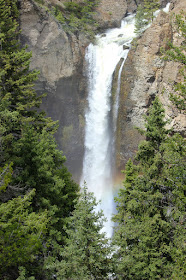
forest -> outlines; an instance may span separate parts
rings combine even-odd
[[[44,95],[38,95],[33,86],[40,73],[36,70],[30,71],[30,62],[32,55],[20,42],[19,15],[18,0],[0,0],[0,264],[0,280],[74,280],[79,279],[86,280],[97,279],[140,280],[171,279],[180,280],[185,278],[184,256],[185,252],[185,154],[186,150],[184,137],[180,134],[174,132],[173,128],[167,128],[168,121],[165,117],[165,111],[158,97],[155,97],[144,118],[145,130],[138,128],[139,133],[143,135],[145,140],[140,143],[135,158],[128,161],[124,170],[123,185],[115,199],[117,211],[113,216],[114,232],[111,240],[107,238],[106,234],[102,231],[105,219],[102,211],[95,211],[98,204],[93,193],[89,192],[86,183],[82,189],[73,179],[65,164],[66,158],[58,148],[55,138],[55,134],[58,128],[58,122],[51,119],[40,108]],[[172,103],[180,112],[185,113],[185,97],[186,93],[185,80],[186,59],[185,52],[186,26],[185,21],[185,13],[175,16],[174,23],[184,41],[179,47],[169,42],[167,50],[162,49],[161,54],[162,59],[181,63],[180,74],[182,78],[179,83],[175,83],[174,92],[169,94]],[[152,18],[152,7],[147,5],[152,1],[145,0],[144,6],[139,6],[136,23],[136,33],[140,34]],[[87,14],[86,5],[79,11],[78,6],[69,2],[67,6],[68,14],[74,17],[74,13]],[[87,1],[92,3],[88,7],[88,14],[97,1]],[[62,22],[67,25],[72,22],[69,16]],[[55,13],[58,18],[60,13],[57,9]]]

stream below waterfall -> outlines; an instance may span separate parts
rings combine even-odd
[[[94,192],[97,199],[101,201],[101,203],[98,210],[102,209],[107,220],[104,227],[104,231],[106,232],[108,237],[112,237],[112,223],[111,218],[114,210],[113,189],[113,168],[114,134],[116,130],[118,106],[119,106],[119,94],[121,71],[128,53],[131,41],[135,37],[134,28],[134,15],[130,15],[123,20],[120,28],[110,29],[103,34],[97,35],[95,44],[91,44],[87,47],[86,54],[88,89],[88,107],[85,116],[86,123],[85,126],[85,151],[81,184],[82,185],[85,180],[89,191]],[[115,99],[115,104],[111,104],[111,99],[112,79],[115,68],[122,57],[123,61],[118,76],[118,87]],[[111,106],[113,108],[113,112],[111,115]],[[125,44],[126,48],[123,47]]]

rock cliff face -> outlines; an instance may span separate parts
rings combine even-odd
[[[81,169],[83,152],[84,110],[84,104],[86,101],[85,90],[86,86],[83,71],[83,64],[85,49],[88,42],[83,35],[77,36],[65,33],[58,22],[46,10],[41,8],[33,0],[21,0],[21,13],[20,22],[22,31],[21,42],[28,45],[28,49],[32,51],[31,69],[39,69],[40,73],[39,80],[36,85],[36,90],[40,93],[46,92],[47,96],[43,101],[42,107],[53,120],[59,120],[59,129],[56,138],[60,149],[62,149],[67,157],[67,164],[70,170],[73,174],[74,178],[78,178]]]
[[[56,138],[60,149],[62,149],[67,158],[66,163],[74,178],[78,181],[82,168],[82,163],[84,151],[84,114],[86,103],[86,79],[84,73],[84,61],[85,49],[89,42],[87,38],[81,34],[77,36],[72,34],[70,35],[65,32],[60,24],[56,20],[46,9],[42,8],[33,0],[20,0],[21,9],[20,26],[22,30],[21,42],[28,45],[28,50],[32,51],[31,69],[39,69],[40,73],[39,80],[36,85],[36,90],[40,93],[46,92],[47,96],[43,101],[42,107],[53,120],[59,120],[59,129]],[[119,25],[121,18],[125,15],[127,11],[134,11],[136,8],[135,1],[117,0],[107,1],[101,0],[97,12],[97,17],[101,19],[100,26],[107,28],[115,25]],[[63,9],[63,0],[45,0],[47,5],[54,5]],[[127,3],[131,4],[127,8]],[[81,0],[76,1],[81,3]]]
[[[100,0],[100,2],[96,11],[97,13],[95,16],[97,22],[99,23],[100,29],[106,29],[112,27],[119,27],[122,19],[125,16],[129,13],[133,13],[136,11],[137,7],[144,0]],[[170,1],[168,0],[161,0],[161,5],[164,6]]]
[[[56,138],[60,149],[62,149],[67,157],[67,165],[77,182],[81,174],[84,149],[84,114],[87,94],[86,89],[86,79],[84,71],[84,63],[85,49],[89,42],[87,38],[83,35],[70,35],[64,32],[61,25],[44,9],[38,6],[34,0],[21,0],[21,12],[20,23],[22,31],[21,39],[22,45],[27,44],[32,53],[31,69],[39,69],[40,73],[39,80],[36,85],[36,90],[40,93],[46,92],[47,96],[43,101],[43,108],[52,119],[59,120],[59,128]],[[173,38],[177,40],[169,22],[169,17],[165,14],[160,14],[155,23],[142,36],[131,50],[122,73],[121,93],[116,144],[117,152],[116,158],[118,170],[122,169],[128,158],[133,156],[137,148],[140,138],[133,126],[143,126],[143,120],[142,116],[145,112],[155,94],[160,94],[165,87],[168,91],[171,87],[170,79],[174,80],[178,75],[178,68],[174,64],[162,62],[159,56],[160,46],[166,46],[166,40]],[[141,0],[101,0],[97,10],[96,18],[100,25],[101,30],[109,27],[118,26],[124,15],[130,12],[134,12]],[[166,106],[167,115],[171,116],[177,130],[183,130],[183,125],[180,125],[180,120],[183,120],[183,116],[179,115],[176,111],[173,112]],[[51,2],[56,5],[63,5],[64,1],[52,0],[53,1],[45,0]],[[167,105],[168,101],[166,94],[161,97],[163,102]],[[175,1],[177,10],[181,9],[181,1]],[[174,69],[170,78],[170,69]],[[162,3],[166,4],[167,0],[163,0]]]
[[[172,107],[167,94],[171,92],[174,81],[179,80],[179,64],[174,62],[166,62],[161,59],[160,47],[166,48],[168,40],[172,40],[174,44],[178,45],[181,43],[177,32],[172,28],[169,15],[163,12],[161,12],[150,28],[147,29],[141,37],[135,41],[126,61],[122,72],[122,76],[118,125],[116,144],[116,161],[118,170],[123,169],[126,162],[129,158],[134,156],[138,146],[139,142],[142,138],[134,128],[135,126],[143,128],[143,116],[156,95],[159,95],[160,99],[164,105],[166,112],[166,116],[170,119],[171,123],[174,127],[174,130],[184,134],[186,122],[185,116],[181,114],[174,108]],[[178,13],[182,10],[186,9],[185,4],[179,0],[172,3],[170,13]]]

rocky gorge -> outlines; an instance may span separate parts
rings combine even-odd
[[[22,31],[21,42],[28,45],[28,50],[32,51],[31,69],[36,69],[40,70],[39,80],[36,84],[36,89],[38,93],[47,93],[47,97],[43,99],[43,108],[52,119],[59,120],[59,127],[56,137],[60,149],[62,149],[67,158],[67,165],[74,178],[78,181],[81,174],[84,150],[84,131],[85,123],[84,114],[87,103],[87,92],[85,56],[85,50],[90,41],[86,34],[81,33],[77,34],[69,33],[63,30],[62,25],[46,10],[33,0],[21,0],[21,11],[20,24]],[[139,142],[142,138],[134,127],[143,127],[143,116],[151,103],[155,95],[159,95],[161,100],[165,107],[167,118],[171,118],[171,123],[178,132],[184,134],[185,128],[185,116],[179,113],[176,109],[172,107],[168,98],[168,94],[172,89],[173,83],[179,79],[179,64],[174,62],[166,62],[161,59],[161,47],[166,48],[168,40],[172,40],[176,44],[181,44],[177,31],[171,26],[170,14],[179,12],[186,9],[182,0],[176,0],[171,3],[169,15],[161,11],[150,27],[138,38],[134,41],[129,53],[121,74],[120,104],[117,124],[116,143],[116,165],[118,173],[124,168],[126,162],[130,157],[134,157]],[[122,18],[129,13],[135,12],[140,1],[116,0],[102,0],[96,9],[95,18],[99,25],[99,30],[103,31],[107,28],[119,26]],[[113,78],[113,92],[114,90],[114,77],[118,76],[117,66]],[[62,5],[63,1],[55,0],[54,5]],[[168,1],[162,1],[164,7]]]

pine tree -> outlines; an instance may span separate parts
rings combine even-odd
[[[30,206],[35,193],[33,189],[31,192],[23,197],[19,197],[9,201],[5,203],[1,203],[0,206],[0,263],[1,263],[0,270],[1,279],[11,280],[14,279],[18,276],[18,267],[22,265],[28,266],[28,264],[33,265],[37,261],[38,255],[42,248],[42,241],[47,231],[47,226],[48,220],[46,211],[39,214],[33,213]]]
[[[144,7],[140,4],[137,9],[135,20],[135,33],[137,34],[141,34],[143,30],[144,30],[148,23],[148,22],[149,21],[145,20]]]
[[[93,194],[88,192],[85,186],[81,194],[78,202],[66,230],[68,236],[67,243],[61,255],[62,257],[62,261],[56,264],[57,268],[57,279],[61,280],[70,279],[76,280],[77,279],[82,279],[86,280],[95,279],[108,279],[109,267],[109,263],[110,261],[109,256],[110,252],[108,246],[108,241],[106,237],[105,238],[105,233],[101,232],[103,225],[103,221],[104,221],[102,212],[96,212],[97,203]]]
[[[22,127],[25,123],[31,123],[37,130],[46,125],[51,126],[55,123],[49,125],[50,120],[44,117],[44,112],[39,113],[36,109],[41,103],[41,95],[39,98],[33,88],[33,83],[36,79],[38,75],[38,71],[29,71],[29,66],[31,55],[31,53],[26,51],[26,48],[21,48],[18,39],[20,33],[18,23],[18,17],[19,15],[17,5],[17,0],[0,0],[0,62],[0,117],[1,121],[0,126],[1,148],[1,164],[7,161],[11,161],[11,157],[14,149],[13,147],[15,142],[20,138]]]
[[[12,181],[14,185],[18,184],[27,186],[26,189],[36,188],[36,194],[32,204],[33,210],[37,212],[42,209],[47,209],[56,216],[52,218],[53,227],[61,232],[66,218],[70,215],[74,208],[74,201],[77,197],[77,194],[79,187],[72,179],[70,174],[64,164],[66,159],[62,152],[57,149],[57,145],[53,135],[44,128],[41,133],[36,132],[33,127],[28,126],[24,128],[21,139],[16,143],[16,151],[14,159],[15,166],[19,167],[19,171],[15,178]]]
[[[67,170],[64,165],[65,158],[58,149],[52,134],[57,130],[56,123],[52,122],[49,118],[45,118],[43,112],[38,112],[37,109],[41,102],[41,96],[38,97],[33,88],[33,83],[37,77],[38,71],[29,71],[29,66],[31,55],[25,48],[21,48],[19,42],[18,37],[20,33],[18,26],[18,15],[17,0],[10,1],[0,0],[0,15],[1,19],[0,26],[1,31],[0,36],[1,47],[0,52],[0,115],[1,119],[0,128],[0,135],[1,159],[0,166],[3,168],[8,164],[12,163],[13,174],[12,179],[12,184],[29,189],[36,188],[35,205],[35,212],[41,207],[46,208],[48,200],[53,205],[58,208],[60,204],[65,204],[67,207],[60,207],[61,215],[61,219],[69,215],[73,208],[73,201],[76,197],[76,193],[78,186],[73,181],[70,174]],[[16,196],[20,192],[11,195]],[[61,193],[61,197],[59,199],[59,193]]]
[[[144,0],[144,3],[139,5],[137,9],[136,17],[135,22],[135,33],[140,34],[144,31],[146,26],[153,21],[154,17],[154,12],[158,10],[160,6],[159,1],[160,0]]]
[[[163,168],[163,173],[157,182],[161,187],[164,194],[164,201],[166,204],[167,214],[167,219],[171,225],[172,237],[172,241],[171,256],[173,261],[171,279],[184,279],[185,270],[186,268],[184,254],[185,256],[185,208],[186,202],[185,193],[186,179],[185,175],[186,165],[185,159],[186,149],[186,141],[182,136],[178,134],[174,134],[173,136],[168,138],[164,145],[164,150],[163,159],[162,159],[164,163]]]
[[[160,5],[160,1],[158,0],[144,0],[144,8],[145,18],[148,22],[152,22],[154,18],[154,12],[159,9]]]
[[[115,234],[114,241],[118,249],[114,255],[115,263],[115,272],[118,279],[175,279],[173,275],[183,275],[183,260],[182,256],[184,243],[183,240],[183,234],[184,196],[184,152],[185,150],[184,141],[181,136],[176,135],[172,137],[168,136],[169,131],[165,128],[166,122],[163,108],[158,99],[156,98],[146,117],[145,131],[140,131],[146,136],[146,140],[141,143],[136,158],[139,162],[137,168],[129,161],[126,167],[126,177],[124,183],[124,188],[121,190],[117,199],[118,206],[117,207],[118,212],[113,219],[117,224]]]
[[[52,278],[52,272],[45,267],[46,263],[60,258],[59,253],[63,244],[64,246],[65,234],[63,228],[74,209],[75,199],[77,198],[79,187],[72,179],[70,174],[64,164],[65,158],[58,149],[53,135],[57,128],[56,123],[45,117],[43,112],[37,110],[41,102],[41,95],[39,98],[33,88],[33,83],[37,77],[38,71],[29,71],[29,65],[31,54],[26,51],[26,48],[21,48],[19,41],[19,32],[18,19],[19,15],[17,5],[18,0],[0,0],[0,113],[0,189],[2,190],[0,194],[0,201],[5,212],[3,217],[5,226],[1,234],[0,240],[4,242],[3,236],[11,236],[9,229],[6,225],[9,216],[11,221],[18,218],[11,213],[8,217],[8,205],[11,206],[14,202],[19,201],[35,188],[35,195],[31,201],[29,210],[25,210],[28,215],[28,219],[32,216],[35,227],[30,223],[29,234],[22,232],[28,228],[19,226],[21,236],[18,239],[18,249],[12,257],[12,248],[16,247],[16,234],[15,237],[15,245],[11,239],[11,246],[7,245],[9,243],[3,243],[5,247],[3,252],[11,256],[10,261],[6,265],[5,279],[16,279],[13,275],[18,277],[18,273],[19,265],[26,268],[25,275],[31,275],[37,279]],[[43,216],[47,208],[47,233],[39,239],[36,220]],[[36,246],[31,244],[33,251],[25,246],[26,238],[28,238],[28,244],[32,236]],[[23,213],[21,220],[22,225],[27,224],[30,220],[27,220],[27,215]],[[12,260],[16,259],[15,254],[19,254],[19,264],[15,261],[12,272]],[[24,277],[23,269],[19,277]],[[36,235],[38,239],[38,243],[35,239]],[[20,224],[15,222],[15,226]],[[32,257],[36,260],[32,262]]]
[[[170,99],[173,103],[179,110],[181,113],[185,113],[186,107],[186,87],[185,83],[186,79],[186,57],[185,53],[186,33],[186,20],[185,22],[186,14],[183,12],[179,14],[174,18],[175,20],[173,26],[176,27],[177,31],[183,40],[181,46],[176,46],[172,43],[170,41],[168,44],[169,49],[167,50],[162,50],[163,55],[165,55],[162,57],[166,60],[173,61],[180,63],[180,72],[182,79],[182,81],[175,84],[174,88],[174,92],[170,93]]]
[[[153,102],[153,106],[151,106],[148,112],[148,115],[144,117],[145,119],[145,126],[146,130],[144,130],[138,129],[138,130],[141,134],[145,136],[146,140],[141,142],[139,146],[136,158],[142,165],[143,163],[145,167],[148,167],[154,160],[155,155],[160,152],[160,147],[162,142],[164,142],[167,136],[170,131],[164,127],[169,122],[165,121],[165,111],[160,102],[157,96]]]

